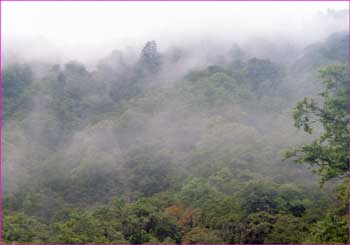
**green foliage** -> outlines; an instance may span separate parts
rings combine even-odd
[[[253,213],[247,216],[247,224],[246,228],[247,230],[244,236],[244,243],[250,243],[255,244],[264,243],[264,241],[268,235],[272,232],[273,228],[273,222],[274,224],[276,217],[266,212],[262,211],[262,212]]]
[[[117,221],[118,216],[114,212],[112,208],[101,207],[93,212],[89,212],[84,210],[63,210],[55,216],[53,225],[51,229],[50,243],[123,243],[127,242],[121,232],[121,223]]]
[[[288,212],[295,216],[302,216],[305,211],[305,205],[307,204],[307,200],[303,194],[301,190],[293,186],[287,185],[277,185],[273,183],[265,182],[257,182],[249,184],[243,191],[241,198],[242,202],[241,206],[247,213],[258,212],[264,211],[270,213],[283,212]]]
[[[11,116],[18,110],[24,112],[26,108],[30,105],[30,98],[31,92],[29,88],[33,81],[33,73],[31,69],[28,65],[22,65],[16,64],[8,67],[3,70],[2,77],[2,100],[2,106],[3,119],[6,120]]]
[[[344,176],[347,171],[348,152],[347,145],[348,136],[347,119],[347,84],[348,74],[346,66],[331,66],[321,70],[321,78],[324,80],[325,90],[320,94],[322,102],[318,103],[313,99],[305,99],[299,102],[293,113],[296,128],[303,128],[304,131],[311,134],[313,127],[316,123],[321,124],[323,131],[318,139],[314,140],[311,144],[307,144],[296,148],[286,153],[286,158],[294,157],[296,162],[301,163],[307,163],[316,166],[323,182],[337,176]]]
[[[326,89],[320,93],[321,101],[317,103],[314,99],[305,99],[299,102],[293,113],[295,125],[298,129],[301,128],[307,133],[312,134],[316,123],[321,126],[323,130],[320,134],[319,138],[308,144],[298,147],[286,153],[286,158],[294,157],[296,162],[309,164],[317,167],[316,169],[320,176],[322,183],[335,177],[344,178],[348,171],[348,139],[349,135],[348,122],[348,103],[347,99],[348,91],[348,73],[346,65],[338,65],[334,66],[330,66],[320,71]],[[344,204],[337,208],[338,212],[332,211],[327,212],[326,217],[312,226],[311,235],[305,241],[312,243],[348,243],[348,228],[346,211],[348,203],[348,194],[345,187],[345,180],[342,185],[337,188],[338,198]]]
[[[327,189],[320,189],[317,177],[301,165],[282,162],[280,152],[303,141],[296,135],[287,115],[290,103],[294,103],[283,88],[286,79],[283,65],[266,59],[250,58],[237,48],[232,50],[225,61],[167,79],[166,71],[182,69],[180,62],[187,56],[177,49],[170,55],[158,53],[156,42],[147,43],[135,64],[129,64],[121,52],[116,51],[100,62],[94,71],[77,62],[69,62],[63,66],[46,64],[35,80],[31,70],[37,71],[36,64],[8,66],[3,73],[5,125],[3,139],[4,153],[3,240],[8,243],[98,243],[102,244],[129,243],[139,244],[172,243],[266,243],[345,242],[347,195],[345,182],[336,188],[338,199],[332,194],[334,183]],[[294,112],[295,125],[310,133],[317,132],[322,125],[324,131],[315,142],[296,149],[288,155],[317,166],[324,179],[344,175],[346,155],[346,69],[336,65],[321,72],[327,88],[318,99],[301,101]]]
[[[157,193],[170,189],[173,183],[171,175],[176,170],[172,169],[171,163],[161,159],[153,158],[146,159],[150,156],[138,160],[139,155],[136,153],[129,162],[128,165],[130,173],[129,178],[130,183],[129,184],[132,191],[136,191],[140,192],[146,196],[150,196]],[[143,154],[140,155],[143,156]]]
[[[341,217],[337,215],[332,214],[328,214],[325,219],[316,223],[311,229],[311,235],[307,238],[306,243],[329,243],[348,244],[348,229],[347,216],[345,215]]]
[[[245,79],[247,83],[252,89],[260,94],[264,91],[271,91],[273,87],[277,87],[279,82],[280,84],[283,77],[283,73],[282,68],[268,60],[259,59],[255,58],[251,58],[253,59],[248,60],[243,72]],[[269,87],[271,89],[265,89]]]
[[[298,242],[298,243],[302,243],[309,233],[309,225],[304,222],[304,220],[291,215],[278,215],[272,227],[272,232],[268,234],[266,238],[264,239],[264,243],[274,244],[279,243],[286,244]]]
[[[216,193],[214,189],[210,187],[206,181],[196,178],[192,178],[188,183],[184,185],[177,195],[178,195],[178,199],[188,205],[193,205],[191,206],[197,207],[202,206],[205,202],[205,201],[214,197],[215,197]]]
[[[44,224],[43,224],[35,218],[31,217],[19,212],[13,214],[3,213],[3,229],[2,233],[3,243],[44,243],[49,238],[48,227]]]
[[[215,233],[215,232],[210,230],[203,227],[195,227],[189,232],[185,234],[183,243],[188,244],[217,244],[224,243]]]
[[[198,107],[199,104],[201,108],[207,108],[223,106],[232,103],[239,103],[248,99],[252,96],[249,90],[245,86],[241,85],[228,73],[220,67],[216,67],[210,66],[207,71],[195,72],[190,73],[187,77],[189,80],[184,82],[180,88],[181,94],[189,99],[191,104]]]

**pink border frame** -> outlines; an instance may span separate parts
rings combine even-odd
[[[0,39],[0,245],[2,245],[2,206],[2,64],[2,43]],[[350,243],[350,133],[348,136],[348,168],[347,181],[348,203],[348,233],[349,245]],[[205,1],[218,2],[226,2],[230,1],[245,2],[253,1],[262,2],[268,2],[265,0],[245,0],[241,1],[237,0],[100,0],[106,2],[115,1],[122,1],[126,2],[137,1],[153,1],[190,1],[201,2]],[[348,75],[348,129],[350,129],[350,40],[348,43]],[[347,1],[349,4],[349,12],[350,10],[350,0],[267,0],[271,3],[271,1],[276,2],[334,2],[336,1],[341,2]],[[75,1],[73,2],[99,1],[99,0],[34,0],[35,1],[60,2]],[[1,39],[1,2],[8,1],[6,2],[17,1],[29,2],[33,0],[0,0],[0,37]],[[348,30],[350,35],[350,15],[349,13],[348,22]],[[38,245],[31,243],[15,243],[13,244],[34,245]],[[50,245],[71,245],[69,244],[47,244]],[[304,245],[302,244],[289,244],[292,245]],[[240,244],[230,244],[233,245],[242,245]],[[336,245],[344,245],[342,244],[333,244]],[[104,245],[102,244],[95,244],[98,245]],[[274,244],[277,245],[283,245],[281,244]]]

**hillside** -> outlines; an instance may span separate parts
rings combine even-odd
[[[312,136],[294,127],[292,112],[299,100],[306,96],[315,96],[325,88],[317,72],[322,68],[336,64],[344,64],[347,60],[349,36],[343,33],[336,33],[326,39],[304,49],[303,55],[290,62],[275,61],[264,57],[253,57],[236,45],[220,59],[209,57],[206,62],[193,64],[193,54],[186,48],[175,48],[159,53],[156,41],[147,42],[134,63],[130,61],[127,54],[116,50],[100,61],[94,69],[88,69],[84,64],[74,61],[63,64],[40,62],[6,64],[3,74],[3,238],[6,243],[251,243],[347,243],[345,184],[341,176],[332,178],[321,186],[316,166],[295,163],[290,159],[285,159],[284,154],[289,148],[312,142],[323,130],[318,124]]]

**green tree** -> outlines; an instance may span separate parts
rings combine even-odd
[[[215,232],[204,227],[201,227],[197,226],[199,227],[194,227],[192,230],[185,234],[184,238],[183,243],[188,244],[195,244],[199,243],[203,244],[224,243],[221,238],[217,236]]]
[[[142,50],[140,60],[139,66],[138,68],[142,75],[148,74],[152,74],[156,73],[160,70],[161,66],[161,56],[157,49],[157,45],[155,41],[153,39],[152,41],[148,41],[145,46]]]
[[[5,213],[3,215],[3,225],[2,238],[4,243],[41,243],[45,242],[48,237],[48,227],[40,222],[36,218],[28,216],[23,213],[16,213],[9,215]]]
[[[273,229],[273,225],[275,221],[276,217],[264,211],[260,212],[254,213],[248,215],[246,223],[246,229],[244,237],[244,243],[253,243],[258,244],[263,243],[267,236],[271,233]]]
[[[282,67],[268,60],[253,58],[247,61],[243,70],[244,79],[248,84],[251,88],[254,91],[260,95],[267,92],[273,92],[272,88],[276,88],[283,78],[284,74]]]
[[[322,126],[323,131],[321,132],[319,137],[310,144],[306,144],[286,152],[286,158],[294,158],[295,162],[309,164],[315,167],[321,178],[322,183],[332,178],[337,177],[343,178],[345,184],[345,177],[348,170],[348,139],[349,135],[348,128],[348,105],[347,96],[348,90],[347,86],[348,78],[348,73],[346,65],[334,65],[321,70],[320,73],[325,85],[325,90],[320,93],[321,100],[318,101],[306,98],[298,103],[293,113],[295,125],[298,129],[302,128],[307,133],[312,134],[315,127]],[[337,190],[339,196],[339,200],[343,203],[336,212],[333,210],[328,212],[325,218],[314,225],[311,232],[311,236],[306,239],[307,242],[318,243],[345,243],[348,241],[347,232],[346,211],[347,209],[348,195],[343,187]]]
[[[340,216],[335,214],[329,213],[326,218],[318,222],[312,227],[311,231],[311,235],[307,238],[306,243],[331,243],[348,244],[348,231],[347,216]]]
[[[33,73],[31,69],[28,65],[23,65],[15,64],[8,67],[3,70],[2,78],[2,82],[3,92],[2,91],[3,99],[3,109],[2,107],[3,117],[5,120],[10,116],[18,109],[26,110],[30,104],[30,94],[31,90],[29,89],[32,83],[33,77]]]
[[[300,218],[295,217],[291,215],[276,215],[276,221],[273,225],[273,230],[268,235],[264,241],[266,243],[274,244],[278,243],[282,244],[295,243],[301,243],[306,236],[309,232],[308,225],[305,221]]]
[[[92,215],[92,213],[85,210],[77,209],[75,210],[64,210],[57,214],[54,220],[52,227],[51,235],[49,241],[53,243],[124,243],[126,242],[121,231],[120,225],[117,220],[113,219],[111,220],[101,219],[101,216],[106,215],[106,210],[100,209],[96,211],[95,215]],[[109,225],[105,223],[109,221]]]
[[[347,67],[343,65],[337,65],[335,66],[330,66],[321,70],[320,73],[325,85],[325,90],[320,94],[321,100],[305,98],[299,102],[294,110],[293,114],[295,125],[298,129],[302,128],[307,133],[312,134],[314,128],[321,124],[323,130],[319,138],[308,144],[303,145],[291,150],[286,153],[286,158],[292,158],[299,163],[306,163],[313,166],[317,166],[317,170],[323,182],[337,176],[344,177],[348,169],[347,163],[348,157],[348,130],[347,125],[348,121],[347,100],[347,84],[348,76]]]

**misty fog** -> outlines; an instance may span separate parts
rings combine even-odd
[[[324,183],[318,166],[296,163],[284,157],[286,151],[297,146],[311,144],[323,133],[322,122],[318,123],[311,134],[297,129],[293,117],[297,103],[305,97],[312,97],[321,104],[324,85],[318,71],[328,66],[346,64],[348,60],[349,26],[348,4],[344,2],[294,3],[190,2],[150,3],[102,3],[97,6],[91,3],[6,3],[2,4],[2,80],[3,94],[2,117],[2,151],[4,223],[3,239],[8,243],[19,242],[44,243],[310,243],[343,241],[344,231],[335,229],[335,236],[327,240],[317,232],[335,212],[344,228],[343,203],[335,192],[345,184],[343,175],[334,176]]]

